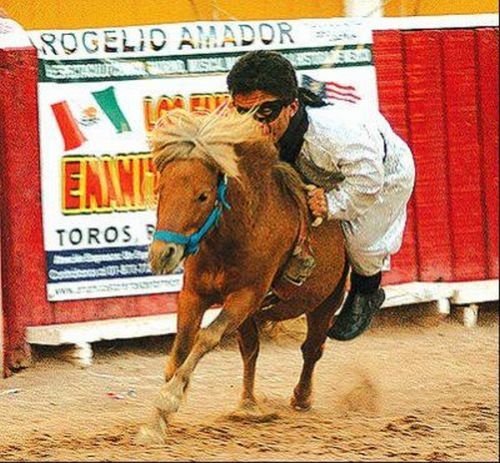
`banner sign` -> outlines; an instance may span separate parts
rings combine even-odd
[[[318,20],[202,22],[136,27],[76,30],[32,31],[29,35],[39,54],[39,106],[41,157],[43,229],[47,261],[48,297],[51,301],[179,291],[182,283],[182,271],[170,276],[152,276],[147,261],[147,251],[155,225],[156,200],[154,190],[156,178],[148,148],[148,139],[157,120],[167,111],[179,107],[193,111],[214,109],[229,99],[225,80],[227,73],[240,56],[250,50],[263,49],[278,50],[290,60],[298,71],[299,85],[307,87],[332,103],[344,105],[364,105],[368,109],[377,108],[376,78],[372,55],[372,32],[361,20],[322,19]]]

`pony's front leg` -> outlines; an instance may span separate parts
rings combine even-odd
[[[223,336],[236,330],[241,324],[258,306],[264,296],[264,291],[259,292],[249,289],[243,289],[228,296],[224,303],[224,307],[214,321],[206,328],[200,330],[191,351],[184,362],[176,371],[170,381],[161,388],[159,397],[156,406],[162,419],[166,422],[169,415],[178,410],[193,371],[203,356],[215,348],[220,342]]]
[[[243,382],[243,389],[240,403],[238,409],[231,413],[229,417],[234,420],[239,421],[253,421],[260,422],[275,419],[278,415],[272,411],[258,404],[254,393],[255,379],[256,363],[259,352],[260,343],[259,342],[259,334],[255,319],[249,316],[240,326],[238,330],[239,337],[238,338],[240,350],[242,356],[244,369]]]
[[[257,403],[254,393],[256,363],[259,352],[260,343],[258,330],[255,321],[253,317],[249,317],[241,324],[238,330],[238,341],[244,369],[243,388],[240,406],[242,409],[246,409],[255,407]]]
[[[184,362],[192,348],[196,337],[200,329],[201,321],[204,313],[210,305],[209,301],[200,297],[199,295],[191,291],[184,290],[179,294],[177,316],[177,331],[173,345],[166,364],[164,374],[166,383],[170,380],[179,366]]]

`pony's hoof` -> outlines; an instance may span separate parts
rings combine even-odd
[[[135,443],[141,445],[157,445],[165,443],[165,439],[163,433],[155,427],[148,425],[143,425],[139,430],[135,438]]]
[[[175,378],[171,381],[163,386],[159,394],[154,403],[155,407],[164,415],[168,415],[177,412],[180,406],[183,396],[183,386],[178,380],[177,382]]]
[[[255,402],[251,401],[242,401],[237,410],[228,415],[228,418],[233,421],[246,422],[252,422],[256,423],[267,422],[273,421],[279,418],[278,413],[270,411],[264,409],[259,405]]]
[[[243,401],[242,399],[238,406],[238,410],[252,412],[252,411],[256,412],[260,410],[261,410],[255,399],[244,399]]]
[[[295,397],[292,397],[290,403],[291,406],[297,411],[304,412],[309,411],[312,407],[312,405],[310,401],[303,400],[299,400]]]
[[[155,410],[151,419],[149,423],[141,426],[135,438],[135,443],[145,445],[151,445],[164,444],[167,430],[167,417],[157,410]]]

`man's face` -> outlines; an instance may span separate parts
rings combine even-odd
[[[297,111],[299,102],[295,99],[291,104],[287,104],[274,95],[261,90],[257,90],[252,92],[244,94],[235,94],[233,97],[233,106],[241,113],[256,109],[254,117],[261,125],[265,134],[270,134],[273,140],[276,142],[281,139],[288,127],[290,120]]]

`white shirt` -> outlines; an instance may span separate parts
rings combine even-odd
[[[413,157],[408,146],[392,129],[384,117],[377,111],[367,111],[354,106],[338,105],[316,108],[306,107],[309,125],[304,137],[304,143],[296,161],[296,167],[310,182],[325,187],[328,205],[328,218],[342,220],[350,255],[368,253],[382,256],[395,252],[400,246],[406,218],[406,205],[413,188],[415,171]],[[343,178],[335,187],[321,181],[321,177],[329,173],[339,180]],[[321,175],[315,176],[311,166],[315,167]]]

